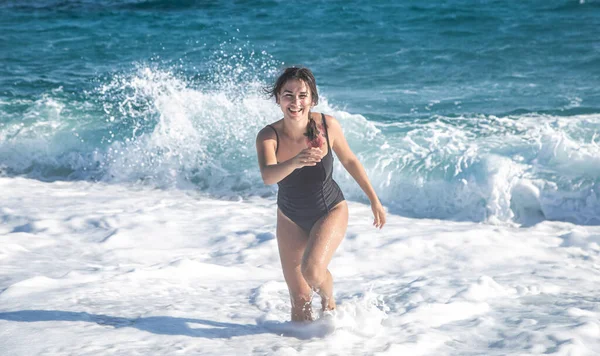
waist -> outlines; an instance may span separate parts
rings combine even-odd
[[[340,201],[344,200],[343,194],[336,182],[332,179],[328,179],[322,184],[317,184],[297,186],[280,186],[277,197],[277,203],[279,207],[284,213],[287,211],[322,211],[327,210]]]

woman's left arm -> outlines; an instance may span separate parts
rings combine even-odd
[[[341,126],[337,120],[327,114],[326,118],[330,144],[336,155],[344,167],[358,184],[365,193],[370,201],[374,217],[373,225],[378,228],[382,228],[386,222],[386,216],[385,211],[370,182],[364,168],[358,159],[351,150],[344,136]]]

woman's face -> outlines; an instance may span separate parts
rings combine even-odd
[[[278,102],[285,117],[296,120],[308,117],[308,113],[312,106],[312,96],[309,87],[301,80],[291,79],[284,84],[278,96]]]

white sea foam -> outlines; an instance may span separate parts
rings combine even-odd
[[[137,185],[78,182],[43,182],[21,178],[1,178],[0,236],[4,241],[0,250],[0,344],[4,353],[14,355],[51,354],[168,354],[178,352],[212,355],[252,353],[270,355],[359,354],[394,355],[399,352],[420,355],[488,354],[507,355],[551,353],[592,355],[600,352],[597,296],[600,227],[544,221],[528,228],[409,218],[391,214],[384,229],[378,232],[371,225],[370,207],[351,201],[348,233],[329,267],[335,279],[336,312],[320,313],[318,296],[312,302],[319,320],[311,324],[290,323],[289,293],[282,277],[275,236],[275,201],[256,197],[235,201],[213,200],[195,192],[173,189],[163,191]]]

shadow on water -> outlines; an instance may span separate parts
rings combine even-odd
[[[63,321],[78,322],[88,322],[115,328],[121,328],[130,327],[155,334],[166,335],[179,335],[211,339],[227,339],[235,337],[264,334],[272,334],[282,337],[288,337],[303,340],[307,340],[315,338],[323,338],[335,331],[335,326],[324,318],[311,323],[300,323],[289,321],[285,322],[275,321],[260,321],[256,324],[238,324],[201,319],[160,316],[133,318],[118,317],[100,314],[92,314],[85,312],[79,312],[48,310],[22,310],[10,312],[0,312],[0,320],[20,322],[42,322],[46,321],[55,322]]]
[[[134,318],[127,318],[81,312],[42,310],[23,310],[11,312],[0,312],[0,320],[23,322],[66,321],[80,321],[109,326],[116,328],[130,327],[156,334],[169,335],[180,335],[213,339],[228,338],[269,333],[274,333],[258,325],[227,323],[201,319],[183,318],[163,316]]]

